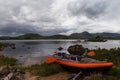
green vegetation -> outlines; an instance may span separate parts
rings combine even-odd
[[[37,75],[42,76],[50,75],[56,73],[63,71],[63,70],[59,64],[54,64],[56,63],[50,64],[42,63],[44,64],[38,65],[38,64],[30,66],[28,69],[33,75]]]
[[[120,66],[113,66],[107,74],[108,75],[116,77],[118,79],[120,79]]]
[[[25,72],[27,69],[27,67],[19,66],[15,65],[11,67],[13,68],[12,69],[16,71],[17,70],[22,71],[20,72]]]
[[[84,77],[84,79],[82,80],[120,80],[120,66],[113,66],[107,73],[103,75],[104,74],[98,73],[99,74],[93,73],[89,76]]]
[[[98,48],[100,49],[94,50],[96,54],[95,55],[95,56],[90,57],[98,60],[106,60],[106,59],[111,62],[113,62],[114,66],[112,68],[111,67],[109,71],[104,74],[94,74],[94,73],[84,78],[83,80],[119,80],[120,78],[120,48],[114,48],[107,50],[109,49],[102,49]],[[53,64],[48,64],[44,63],[40,65],[36,64],[37,65],[33,65],[29,67],[18,67],[16,64],[17,60],[14,58],[4,57],[6,56],[1,55],[0,58],[0,66],[5,66],[3,65],[12,66],[12,69],[17,70],[19,69],[20,71],[25,72],[27,70],[33,74],[33,75],[44,76],[50,75],[56,73],[61,72],[63,71],[62,67],[58,64],[52,63]],[[2,42],[0,45],[3,45]]]
[[[15,65],[17,61],[15,58],[11,58],[7,57],[1,55],[0,58],[0,66],[6,65],[11,66]]]
[[[23,40],[36,39],[42,39],[44,37],[38,34],[24,34],[26,35],[22,35],[17,37],[10,38],[13,39]]]
[[[90,57],[98,60],[106,60],[112,62],[113,62],[114,66],[111,68],[110,69],[105,75],[107,75],[103,77],[106,78],[103,80],[119,80],[120,78],[120,48],[114,48],[107,50],[109,49],[102,49],[98,48],[100,49],[94,50],[96,54],[95,55],[95,56]],[[98,79],[86,79],[89,80],[100,80]],[[99,79],[102,80],[104,79]]]
[[[62,67],[58,64],[52,63],[53,64],[48,64],[44,63],[40,65],[36,64],[37,65],[33,65],[29,67],[27,67],[17,66],[16,64],[17,60],[14,58],[4,57],[6,56],[1,55],[0,58],[0,66],[11,66],[13,70],[19,70],[23,72],[25,72],[27,69],[29,71],[34,75],[44,76],[56,73],[63,71]]]
[[[96,42],[104,42],[108,40],[106,40],[102,37],[98,36],[94,38],[91,38],[85,41]]]
[[[27,40],[40,39],[69,39],[69,37],[64,35],[58,35],[46,36],[42,36],[38,34],[26,34],[24,35],[23,35],[15,37],[1,38],[0,39],[3,40]]]
[[[104,74],[103,75],[101,70],[101,72],[102,76],[97,75],[93,73],[89,73],[93,75],[88,76],[81,80],[120,80],[120,48],[114,48],[108,49],[104,49],[98,48],[100,49],[88,50],[88,52],[91,51],[95,51],[95,55],[93,56],[88,56],[88,55],[86,56],[97,60],[104,61],[113,62],[113,67],[104,69],[106,70]],[[75,47],[77,46],[73,47],[69,50],[74,51],[71,53],[75,52],[77,52],[73,54],[80,53],[76,55],[78,55],[82,54],[77,51],[79,50],[83,50],[78,48],[80,47]]]
[[[115,66],[116,64],[116,66],[120,65],[120,48],[112,48],[108,50],[109,49],[102,49],[98,48],[100,49],[94,50],[96,54],[94,55],[96,56],[91,57],[98,60],[106,60],[107,59],[109,61],[113,62]]]

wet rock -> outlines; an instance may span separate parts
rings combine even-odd
[[[12,49],[16,49],[16,47],[11,47]]]
[[[27,49],[30,49],[32,47],[27,47]]]
[[[67,49],[70,54],[79,55],[83,55],[85,51],[85,48],[81,45],[72,45],[71,47],[70,45],[68,49]]]
[[[59,47],[56,49],[61,50],[63,49],[63,47]]]

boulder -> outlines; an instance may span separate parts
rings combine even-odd
[[[85,52],[85,48],[81,45],[71,45],[73,46],[68,46],[70,47],[66,50],[71,54],[76,55],[80,55],[80,56],[84,54]]]

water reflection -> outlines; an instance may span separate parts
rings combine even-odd
[[[104,48],[109,49],[111,48],[120,47],[120,40],[109,40],[106,42],[88,42],[73,40],[59,40],[61,41],[57,40],[21,40],[23,41],[19,40],[10,40],[6,41],[2,41],[0,42],[5,42],[12,43],[16,44],[16,49],[12,49],[8,47],[3,50],[5,51],[1,51],[0,54],[3,54],[9,56],[15,57],[21,61],[22,63],[27,64],[25,63],[30,63],[30,61],[32,61],[31,63],[41,63],[39,62],[43,61],[44,58],[42,57],[46,56],[54,54],[54,53],[56,49],[57,48],[61,46],[65,48],[63,49],[66,49],[71,45],[79,44],[85,46],[83,47],[91,49]]]

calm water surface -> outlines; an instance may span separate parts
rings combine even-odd
[[[120,40],[109,40],[106,42],[84,42],[84,40],[80,40],[82,41],[80,42],[76,40],[2,40],[4,41],[0,41],[0,42],[4,42],[15,43],[16,45],[16,49],[12,49],[9,47],[6,48],[2,51],[0,53],[1,54],[8,56],[16,57],[19,61],[20,62],[23,64],[28,64],[26,65],[40,63],[44,61],[44,57],[47,56],[54,54],[54,53],[56,49],[57,48],[61,46],[62,47],[66,50],[70,45],[80,44],[84,46],[85,48],[94,49],[101,48],[105,48],[107,49],[120,47]]]

